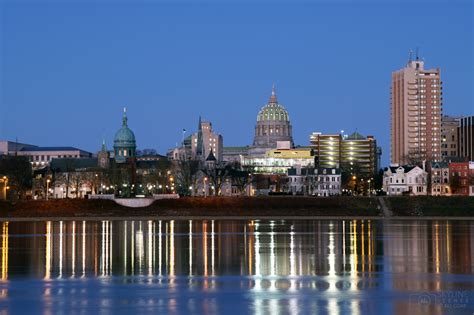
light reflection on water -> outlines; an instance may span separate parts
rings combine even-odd
[[[121,314],[136,310],[143,312],[229,314],[327,313],[336,314],[472,314],[474,307],[474,221],[442,221],[294,220],[175,220],[121,221],[105,221],[2,222],[0,304],[0,311],[53,313],[62,312],[97,312],[101,309]]]

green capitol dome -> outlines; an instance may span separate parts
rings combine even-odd
[[[124,108],[123,116],[122,121],[122,128],[118,130],[116,134],[115,133],[114,144],[115,160],[118,162],[125,162],[127,158],[135,157],[136,145],[136,141],[135,136],[132,130],[128,126],[128,120],[126,114],[126,108]]]
[[[289,141],[291,146],[293,146],[292,132],[292,128],[287,110],[279,103],[278,103],[274,86],[273,85],[271,95],[267,104],[263,107],[262,107],[257,116],[257,122],[255,128],[255,134],[253,144],[254,147],[267,148],[267,149],[276,148],[278,141]]]
[[[269,101],[259,112],[257,117],[257,121],[285,121],[283,122],[289,121],[289,117],[288,113],[282,104],[278,103],[276,99],[275,92],[273,88],[272,93]]]

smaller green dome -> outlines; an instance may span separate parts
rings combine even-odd
[[[114,142],[114,147],[121,148],[126,148],[135,147],[136,145],[136,141],[135,136],[133,132],[128,126],[127,121],[128,123],[128,119],[126,115],[126,111],[124,110],[123,118],[122,119],[123,121],[122,128],[117,131],[115,135]]]
[[[135,157],[136,143],[135,136],[133,132],[128,126],[127,121],[128,121],[125,108],[124,111],[122,121],[123,121],[121,129],[119,129],[115,135],[114,142],[115,161],[120,162],[124,162],[131,157]]]
[[[121,147],[126,147],[135,146],[136,142],[134,132],[133,134],[132,130],[125,126],[118,130],[116,134],[115,135],[114,142],[114,146]]]

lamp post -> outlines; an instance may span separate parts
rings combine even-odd
[[[357,178],[354,174],[354,176],[352,176],[352,178],[354,182],[353,195],[356,193],[357,187]]]
[[[46,189],[46,200],[48,200],[49,190],[49,186],[50,180],[49,177],[46,181],[47,186]]]
[[[5,176],[3,176],[3,180],[4,188],[3,186],[4,192],[4,200],[7,200],[7,190],[8,178]]]

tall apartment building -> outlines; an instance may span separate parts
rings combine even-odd
[[[365,137],[356,131],[350,135],[334,134],[329,134],[325,135],[319,132],[313,132],[310,136],[310,145],[314,152],[316,159],[316,167],[331,168],[351,168],[361,174],[372,175],[378,171],[379,167],[379,155],[381,151],[377,147],[375,138],[372,136]]]
[[[458,129],[460,121],[460,117],[455,117],[443,115],[441,122],[441,155],[442,159],[447,159],[459,156],[458,155]]]
[[[192,135],[191,140],[191,153],[193,159],[205,161],[212,149],[213,153],[218,162],[222,161],[223,145],[223,136],[213,131],[211,122],[203,121],[199,117],[198,131]]]
[[[466,117],[462,117],[459,124],[458,131],[458,156],[466,158],[470,161],[474,161],[474,116],[468,116]]]
[[[441,126],[442,104],[442,83],[440,79],[440,69],[424,69],[424,62],[417,57],[416,60],[410,60],[404,68],[392,73],[391,94],[391,164],[405,164],[414,161],[439,161],[441,157]]]

